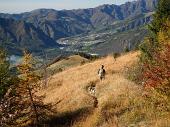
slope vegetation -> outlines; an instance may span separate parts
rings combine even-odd
[[[137,94],[140,89],[132,82],[127,79],[123,76],[124,71],[134,63],[137,61],[139,52],[134,52],[122,56],[116,59],[116,62],[112,56],[109,56],[87,64],[74,67],[57,74],[52,77],[50,81],[49,86],[47,89],[41,91],[40,94],[45,96],[44,103],[52,103],[55,110],[57,110],[58,114],[57,118],[50,122],[51,126],[79,126],[83,126],[90,127],[106,124],[109,124],[105,126],[113,125],[116,125],[117,122],[115,120],[116,118],[111,119],[110,123],[107,119],[104,119],[108,117],[104,115],[100,116],[102,111],[105,106],[111,102],[115,102],[116,98],[125,93],[128,93],[129,96]],[[106,77],[104,81],[100,81],[97,74],[98,69],[102,64],[105,65],[106,73]],[[102,123],[98,123],[99,120]]]
[[[89,61],[89,60],[85,58],[78,55],[72,55],[72,56],[64,58],[61,60],[59,60],[59,61],[52,64],[48,67],[48,70],[51,70],[55,73],[60,71],[65,70],[72,67],[85,64],[85,63]]]

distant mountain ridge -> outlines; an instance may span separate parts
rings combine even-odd
[[[51,47],[54,46],[58,46],[58,45],[54,40],[50,38],[46,35],[45,35],[43,31],[37,28],[32,24],[31,23],[27,23],[24,21],[17,21],[12,19],[8,19],[0,18],[0,42],[4,43],[5,47],[17,50],[19,50],[27,49],[31,51],[39,51],[45,48]],[[20,49],[19,48],[20,46]]]
[[[15,40],[15,42],[25,45],[28,39],[32,44],[44,46],[44,47],[52,45],[57,45],[56,41],[61,38],[73,36],[80,34],[82,34],[104,30],[110,28],[111,25],[114,30],[118,27],[113,27],[117,22],[121,22],[133,19],[134,21],[129,24],[125,22],[125,25],[121,26],[118,30],[123,31],[128,29],[132,29],[141,25],[149,23],[151,20],[151,15],[145,16],[146,14],[154,12],[158,0],[137,0],[139,1],[127,2],[121,5],[102,5],[95,8],[82,9],[70,10],[63,10],[59,11],[52,9],[39,9],[29,12],[18,14],[0,14],[1,20],[9,20],[14,19],[10,22],[20,22],[25,25],[29,27],[30,31],[26,32],[24,31],[25,27],[18,27],[16,23],[11,24],[9,29],[13,30],[13,28],[20,28],[20,32],[12,31],[13,35],[8,36],[11,39]],[[3,32],[5,28],[2,24],[0,27],[2,38],[7,38],[7,35]],[[136,17],[143,15],[144,18],[137,22],[135,21],[140,20]],[[30,32],[31,30],[34,31],[34,35],[38,35],[35,38]],[[21,34],[25,35],[19,39],[18,38]],[[25,40],[23,41],[20,40]]]

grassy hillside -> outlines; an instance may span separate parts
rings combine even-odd
[[[159,125],[163,123],[163,126],[168,125],[170,122],[167,116],[169,112],[164,110],[161,112],[155,108],[153,106],[151,102],[154,100],[145,99],[142,95],[146,95],[141,86],[137,85],[133,82],[127,79],[124,74],[130,68],[137,62],[138,58],[139,52],[132,52],[127,54],[123,55],[115,60],[110,56],[88,63],[71,68],[68,69],[60,73],[53,75],[50,81],[48,88],[38,93],[41,95],[45,95],[44,103],[52,103],[54,109],[57,113],[52,120],[48,121],[48,125],[55,127],[106,127],[123,127],[127,126],[140,127],[151,126],[159,127]],[[106,73],[106,79],[100,82],[97,72],[98,69],[102,64],[105,65]],[[164,118],[157,120],[161,113],[164,113]],[[163,99],[157,95],[151,94],[159,99]],[[95,89],[91,92],[90,88]]]
[[[57,72],[70,68],[75,66],[82,65],[89,61],[89,60],[85,58],[78,55],[72,55],[74,56],[67,57],[49,66],[48,69],[53,71],[54,73]]]

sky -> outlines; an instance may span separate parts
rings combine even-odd
[[[104,4],[115,4],[119,5],[124,3],[128,1],[135,1],[133,0],[0,0],[0,13],[19,13],[24,12],[31,11],[35,9],[44,8],[60,10],[65,9],[70,10],[70,9],[87,8],[95,7]]]

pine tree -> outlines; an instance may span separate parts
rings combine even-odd
[[[18,96],[16,95],[15,88],[16,88],[19,81],[17,77],[11,73],[10,69],[10,65],[9,58],[7,54],[3,48],[0,48],[0,126],[6,126],[10,124],[11,124],[15,123],[13,122],[15,118],[17,115],[17,110],[18,110],[16,105],[18,105],[18,100],[17,102]]]
[[[18,69],[20,73],[20,84],[17,91],[18,91],[21,96],[22,94],[22,103],[24,104],[26,112],[25,110],[25,114],[27,118],[28,117],[30,121],[28,122],[38,124],[39,122],[39,115],[37,110],[37,106],[36,103],[41,100],[37,100],[38,98],[35,93],[36,93],[36,89],[39,87],[39,83],[40,77],[36,74],[32,56],[29,52],[28,54],[25,50],[24,55],[23,61],[18,67]]]
[[[150,28],[150,29],[154,34],[156,37],[157,35],[166,21],[166,20],[170,19],[170,0],[158,0],[158,4],[157,6],[156,13],[154,15],[153,20],[149,28]]]
[[[141,57],[140,57],[142,65],[143,71],[143,80],[145,81],[145,85],[155,87],[161,86],[163,89],[168,86],[168,90],[170,88],[170,65],[169,67],[170,63],[170,38],[170,1],[168,0],[159,0],[156,13],[155,13],[153,21],[152,21],[150,29],[153,34],[154,32],[154,36],[151,36],[145,39],[144,43],[142,44],[140,48],[141,50]],[[166,93],[167,91],[167,90],[165,91]]]
[[[20,113],[20,118],[22,118],[22,120],[18,120],[18,125],[23,126],[29,126],[27,125],[33,126],[37,126],[41,124],[47,119],[48,119],[51,114],[53,114],[53,112],[50,104],[45,105],[43,102],[43,97],[36,94],[37,92],[37,90],[39,90],[41,86],[41,78],[37,72],[37,64],[35,60],[31,54],[25,51],[22,63],[18,66],[18,69],[20,73],[19,79],[20,77],[20,83],[18,87],[17,88],[17,95],[18,93],[21,98],[20,99],[20,105],[22,105],[22,107]]]
[[[156,7],[156,12],[153,17],[153,20],[149,26],[149,28],[152,34],[149,37],[145,38],[144,42],[140,45],[140,49],[142,53],[141,58],[141,60],[147,62],[145,61],[152,62],[153,57],[154,53],[154,52],[159,50],[161,46],[159,42],[158,43],[158,38],[159,32],[163,30],[165,27],[166,29],[166,22],[170,20],[170,0],[158,0],[157,9]]]
[[[10,66],[8,58],[6,53],[1,47],[0,52],[0,99],[4,96],[8,89],[11,84],[10,82],[11,80],[10,71],[9,66]]]

